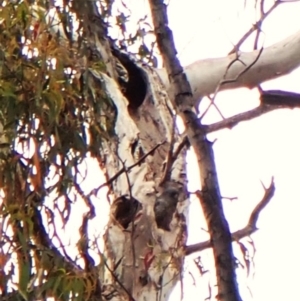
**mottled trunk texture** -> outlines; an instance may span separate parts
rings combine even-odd
[[[174,108],[161,78],[154,69],[138,63],[114,47],[108,37],[106,28],[95,2],[74,1],[77,18],[82,19],[86,40],[94,56],[97,54],[105,66],[105,70],[98,70],[92,67],[88,68],[89,77],[87,81],[91,91],[102,90],[111,100],[114,105],[102,113],[106,116],[110,116],[115,129],[108,139],[103,139],[101,154],[102,169],[107,179],[111,203],[109,220],[104,237],[104,250],[101,263],[98,268],[103,300],[167,300],[181,274],[184,258],[184,249],[187,237],[186,219],[188,206],[188,195],[186,189],[185,156],[186,147],[176,128]],[[169,200],[171,204],[169,209],[162,202],[165,190],[169,196],[177,199]],[[154,215],[154,206],[158,210],[166,210],[159,217]],[[64,31],[57,28],[61,37]],[[87,67],[83,61],[82,69]],[[165,212],[166,220],[161,217]]]
[[[129,72],[129,77],[140,76],[140,85],[129,87],[126,92],[121,91],[117,83],[111,78],[105,75],[94,72],[94,76],[104,82],[107,93],[114,103],[117,111],[117,116],[115,124],[115,136],[105,147],[103,153],[105,157],[104,165],[108,181],[123,168],[124,172],[111,183],[112,201],[110,216],[105,235],[105,248],[102,265],[104,272],[101,280],[103,287],[103,295],[109,298],[113,296],[113,300],[167,300],[172,290],[180,276],[184,258],[184,246],[187,238],[186,223],[186,217],[188,201],[186,190],[185,153],[185,148],[173,159],[173,155],[181,141],[175,125],[172,107],[165,89],[155,71],[137,64],[134,73]],[[171,221],[167,229],[159,229],[155,221],[154,210],[155,201],[165,190],[169,190],[178,192],[178,201],[171,202],[176,208],[175,212],[166,211],[166,219]]]

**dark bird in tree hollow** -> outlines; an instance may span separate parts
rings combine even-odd
[[[166,188],[157,198],[155,202],[154,207],[155,220],[158,228],[162,229],[166,231],[170,231],[170,224],[177,206],[179,193],[177,189],[173,188]]]
[[[124,195],[116,199],[112,205],[112,207],[111,211],[114,217],[118,222],[124,229],[127,229],[130,224],[134,219],[136,215],[137,212],[142,209],[142,206],[140,202],[134,198],[130,198],[130,197]]]

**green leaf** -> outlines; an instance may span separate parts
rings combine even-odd
[[[63,98],[61,94],[55,91],[43,91],[42,94],[43,98],[45,102],[49,108],[50,113],[49,115],[49,119],[50,123],[58,122],[58,120],[59,114],[64,104],[64,102]]]

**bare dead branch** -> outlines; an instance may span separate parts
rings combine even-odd
[[[237,58],[230,62],[230,63],[226,69],[223,78],[219,83],[217,86],[212,99],[210,99],[211,101],[210,105],[207,108],[201,116],[200,119],[201,121],[206,114],[211,106],[212,105],[214,105],[221,116],[224,119],[223,115],[215,104],[215,99],[222,85],[229,84],[235,82],[244,74],[257,62],[263,51],[263,46],[259,51],[256,57],[253,61],[253,62],[248,65],[248,67],[237,55]],[[235,78],[230,79],[226,79],[226,77],[229,71],[231,66],[237,61],[245,65],[245,68],[242,70],[240,72]]]
[[[265,189],[265,193],[262,199],[256,206],[253,210],[249,218],[249,220],[247,224],[244,228],[232,233],[231,238],[232,236],[232,241],[237,241],[252,234],[253,233],[257,230],[257,226],[256,226],[259,216],[261,212],[271,200],[275,192],[275,187],[274,180],[272,177],[271,183],[269,187]],[[187,246],[185,250],[185,255],[190,255],[196,252],[199,252],[211,247],[211,242],[212,241],[208,240],[207,241]]]
[[[253,49],[258,49],[258,44],[260,35],[262,31],[261,26],[262,22],[259,24],[258,25],[256,31],[255,39],[254,41],[254,45]],[[261,19],[264,18],[265,14],[264,10],[265,0],[260,0],[260,9]]]
[[[232,50],[228,53],[228,55],[232,54],[238,51],[240,47],[254,31],[259,30],[263,22],[271,13],[278,5],[282,3],[281,1],[275,1],[274,3],[266,13],[265,14],[261,8],[261,16],[260,20],[257,21],[243,36],[235,45]]]
[[[269,187],[265,189],[265,193],[263,198],[257,205],[253,210],[250,216],[248,223],[244,228],[233,233],[232,236],[233,241],[237,241],[242,238],[250,235],[257,230],[257,226],[256,226],[259,216],[261,212],[266,206],[270,201],[274,195],[275,191],[275,187],[274,180],[272,177],[271,183]]]
[[[225,119],[213,124],[207,125],[206,131],[209,133],[220,130],[226,128],[231,129],[239,123],[243,121],[247,121],[258,117],[269,112],[280,109],[289,108],[295,108],[300,107],[300,94],[296,93],[278,90],[272,90],[268,91],[262,91],[260,96],[261,104],[257,107],[253,109],[246,112],[241,113]]]
[[[212,244],[215,261],[218,291],[219,298],[224,301],[240,301],[241,299],[237,285],[233,254],[232,249],[230,230],[223,211],[213,151],[212,143],[205,138],[205,127],[200,122],[195,112],[191,86],[181,65],[178,59],[172,32],[168,25],[168,21],[166,7],[162,0],[150,0],[149,2],[154,26],[154,30],[157,40],[158,47],[161,53],[169,77],[172,90],[175,95],[174,100],[174,106],[177,112],[181,117],[186,127],[187,136],[196,153],[201,177],[201,185],[203,193],[202,203],[201,203],[212,239]]]
[[[244,74],[257,62],[261,55],[264,49],[263,47],[259,50],[258,54],[252,63],[251,63],[242,70],[235,78],[231,79],[223,80],[221,81],[221,85],[223,85],[235,82]]]
[[[275,110],[280,108],[282,107],[260,105],[260,106],[246,112],[241,113],[212,124],[208,125],[207,126],[207,133],[209,133],[217,131],[222,129],[227,128],[231,129],[232,128],[238,124],[243,121],[247,121],[258,117],[264,114]]]

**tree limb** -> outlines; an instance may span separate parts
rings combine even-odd
[[[269,112],[279,109],[288,108],[293,108],[300,107],[300,94],[296,93],[278,90],[270,90],[268,91],[263,91],[260,97],[261,102],[259,106],[251,110],[230,117],[215,123],[207,125],[206,132],[209,133],[217,131],[226,128],[232,128],[242,121],[250,120],[258,117]]]
[[[225,128],[229,128],[230,129],[239,124],[240,122],[250,120],[258,117],[266,113],[273,111],[277,109],[282,108],[281,106],[269,106],[261,105],[259,106],[246,112],[241,113],[230,117],[215,123],[208,125],[207,126],[207,133],[209,133],[217,131]]]
[[[218,299],[224,301],[240,301],[241,299],[237,285],[231,239],[231,235],[228,224],[223,211],[216,169],[212,144],[206,138],[205,128],[198,119],[193,106],[193,99],[191,86],[181,65],[178,59],[172,32],[168,26],[168,21],[166,7],[162,0],[150,0],[149,2],[152,14],[153,24],[158,46],[168,73],[170,79],[175,108],[185,124],[187,136],[196,153],[200,174],[202,193],[201,203],[208,226],[211,237],[216,269],[218,292]],[[201,74],[204,70],[196,70]]]
[[[263,91],[260,98],[262,104],[275,106],[286,107],[291,108],[300,107],[300,94],[298,93],[291,92],[279,90],[269,90],[267,91]]]
[[[257,230],[257,226],[256,226],[259,216],[261,212],[266,206],[269,203],[275,192],[275,187],[273,179],[273,177],[271,183],[269,187],[265,189],[265,193],[262,199],[253,210],[249,218],[249,220],[247,224],[244,228],[232,233],[232,241],[237,241],[252,234],[253,233]],[[185,250],[185,255],[190,255],[196,252],[198,252],[202,251],[211,247],[211,242],[212,241],[208,240],[207,241],[187,246]]]
[[[247,72],[238,78],[235,82],[231,82],[221,86],[220,90],[233,89],[242,87],[253,88],[265,81],[285,75],[297,68],[300,64],[300,30],[294,34],[283,40],[270,46],[265,48],[255,65],[250,68]],[[230,63],[236,59],[236,54],[232,54],[225,57],[217,58],[213,58],[197,61],[185,67],[184,70],[192,88],[193,96],[195,101],[201,97],[207,95],[214,93],[226,70]],[[239,53],[239,60],[230,67],[226,79],[236,78],[238,74],[253,62],[258,55],[260,50],[255,50],[251,52],[243,52]],[[157,71],[165,85],[170,87],[167,71],[164,69],[158,69]]]

